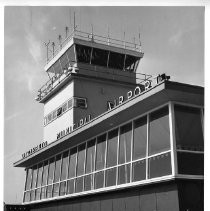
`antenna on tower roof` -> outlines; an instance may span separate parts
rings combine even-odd
[[[109,46],[110,43],[110,38],[109,29],[109,25],[108,27],[108,39],[107,40]]]
[[[91,36],[91,41],[94,42],[93,27],[93,24],[91,24],[91,31],[92,29]]]
[[[55,44],[56,43],[52,42],[53,55],[54,58],[54,54],[55,50],[54,52],[55,48]]]
[[[60,34],[58,37],[60,48],[61,50],[62,48],[62,36]]]
[[[48,43],[44,42],[45,45],[47,50],[47,63],[49,59],[48,55],[49,49],[49,47],[50,41],[49,39]]]
[[[140,52],[141,50],[141,38],[140,35],[141,37],[140,32],[140,26],[139,29],[139,40]]]
[[[68,37],[69,27],[66,26],[65,28],[66,38]]]
[[[76,26],[75,21],[76,23],[75,16],[75,11],[74,14],[74,27],[73,25],[75,31]]]
[[[133,38],[134,44],[134,48],[136,48],[135,37]]]
[[[126,48],[125,37],[125,30],[123,34],[124,44],[124,48]]]

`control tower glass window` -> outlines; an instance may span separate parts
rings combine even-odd
[[[136,68],[139,60],[139,58],[133,56],[127,55],[126,54],[125,63],[125,70],[131,71],[135,71]]]
[[[102,66],[107,66],[108,52],[108,51],[100,49],[94,48],[93,49],[91,61],[91,64]]]
[[[61,63],[60,65],[60,60],[57,60],[54,65],[54,72],[57,73],[61,73],[62,72]]]
[[[91,49],[91,47],[89,47],[82,45],[76,45],[77,58],[78,62],[89,63],[90,63]]]
[[[125,55],[123,54],[112,52],[110,52],[109,59],[109,68],[119,69],[123,70],[124,66],[124,61]]]
[[[65,52],[65,55],[64,53],[60,59],[60,61],[62,69],[66,69],[67,68],[68,60],[67,54]]]

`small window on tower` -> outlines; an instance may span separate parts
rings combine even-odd
[[[62,114],[62,107],[61,107],[57,109],[57,117],[61,116]]]
[[[47,125],[47,117],[45,117],[44,120],[44,126]]]
[[[68,99],[68,109],[71,109],[73,106],[73,100],[72,97],[69,101]]]
[[[51,112],[48,116],[48,123],[52,121],[52,114]]]
[[[63,112],[67,111],[67,102],[63,104],[62,109],[63,107]]]
[[[75,97],[74,100],[74,107],[83,108],[87,108],[87,100],[84,98],[79,98]]]
[[[54,112],[53,110],[53,120],[56,119],[57,115],[56,109]]]

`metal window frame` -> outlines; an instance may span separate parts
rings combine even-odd
[[[134,121],[146,115],[147,115],[147,118],[151,112],[158,110],[161,108],[169,105],[169,103],[166,103],[162,105],[145,113],[140,115],[137,117],[127,121],[113,128],[108,131],[101,133],[75,146],[68,149],[69,153],[68,172],[69,174],[70,158],[70,150],[76,147],[77,147],[76,158],[76,162],[75,166],[76,170],[75,171],[77,175],[76,169],[77,170],[78,149],[78,146],[85,143],[86,144],[86,148],[85,153],[87,153],[87,142],[92,140],[95,139],[95,146],[94,171],[87,174],[86,173],[80,176],[79,177],[84,177],[87,175],[93,175],[94,188],[93,190],[91,189],[92,192],[97,192],[98,190],[99,189],[95,189],[95,175],[97,172],[104,171],[104,181],[103,188],[100,188],[100,190],[110,188],[105,186],[106,181],[105,178],[106,175],[105,170],[107,170],[113,168],[117,168],[117,172],[118,171],[118,167],[125,165],[130,164],[130,182],[126,184],[130,184],[132,187],[132,184],[137,182],[132,182],[132,164],[137,161],[146,159],[145,160],[147,161],[150,157],[158,156],[157,155],[166,153],[167,152],[171,152],[171,149],[167,151],[165,151],[149,156],[144,157],[144,158],[133,160],[133,145]],[[119,137],[120,132],[120,128],[128,123],[132,123],[131,146],[131,160],[130,162],[126,162],[122,164],[119,164],[119,141],[120,135]],[[106,167],[107,160],[107,156],[108,132],[109,132],[116,129],[118,129],[118,142],[117,153],[118,153],[117,157],[118,161],[117,160],[117,165],[110,167]],[[106,135],[105,145],[106,143],[105,152],[105,161],[104,166],[101,170],[96,170],[96,166],[97,152],[98,137],[102,135]],[[75,180],[79,176],[75,175],[77,176],[70,178],[67,176],[66,180],[59,181],[59,183],[62,182],[66,181],[66,191],[67,189],[67,181],[70,180],[74,180],[74,193],[70,194],[65,193],[64,197],[65,196],[73,195],[78,194],[76,195],[81,194],[85,192],[89,192],[90,191],[85,191],[79,193],[75,193]],[[58,154],[63,154],[66,150],[66,149],[61,152],[60,152],[55,155],[45,160],[48,160],[48,173],[49,171],[49,160],[53,157],[55,158]],[[120,185],[118,185],[118,172],[115,173],[117,173],[116,178],[116,185],[113,187],[125,185],[125,184]],[[41,186],[41,188],[49,185],[49,184],[44,185],[46,186]],[[149,123],[147,119],[147,126],[147,128]],[[147,132],[147,139],[148,139],[148,130]],[[55,185],[54,181],[51,185]],[[148,141],[149,140],[147,140],[147,146],[148,145]],[[85,185],[83,181],[83,186]],[[57,197],[52,197],[53,199]],[[147,151],[148,150],[148,146],[147,147]],[[86,159],[85,157],[85,161],[86,163]],[[64,196],[60,196],[58,197],[62,197]],[[151,181],[151,179],[148,180]],[[142,183],[142,181],[139,182]],[[49,198],[46,199],[49,200]],[[49,177],[49,172],[48,175]],[[168,175],[171,176],[173,175]],[[84,186],[83,189],[84,190]]]

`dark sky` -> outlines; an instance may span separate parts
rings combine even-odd
[[[5,190],[4,194],[6,203],[17,203],[22,201],[22,195],[24,187],[25,173],[24,169],[20,168],[14,168],[13,163],[21,158],[21,154],[31,148],[43,141],[43,105],[34,100],[38,90],[48,79],[47,75],[43,69],[46,57],[46,50],[43,43],[49,40],[54,41],[57,46],[58,40],[58,34],[65,36],[65,26],[73,27],[73,12],[76,11],[76,22],[79,30],[90,32],[92,23],[94,33],[106,36],[109,26],[110,36],[119,39],[123,39],[124,30],[126,34],[126,40],[132,42],[134,37],[138,43],[138,34],[140,28],[142,46],[145,54],[139,65],[138,72],[155,75],[161,73],[165,73],[171,76],[171,80],[198,85],[204,86],[204,7],[122,7],[10,7],[5,7],[4,34],[4,57],[5,107],[5,119],[4,162]]]

